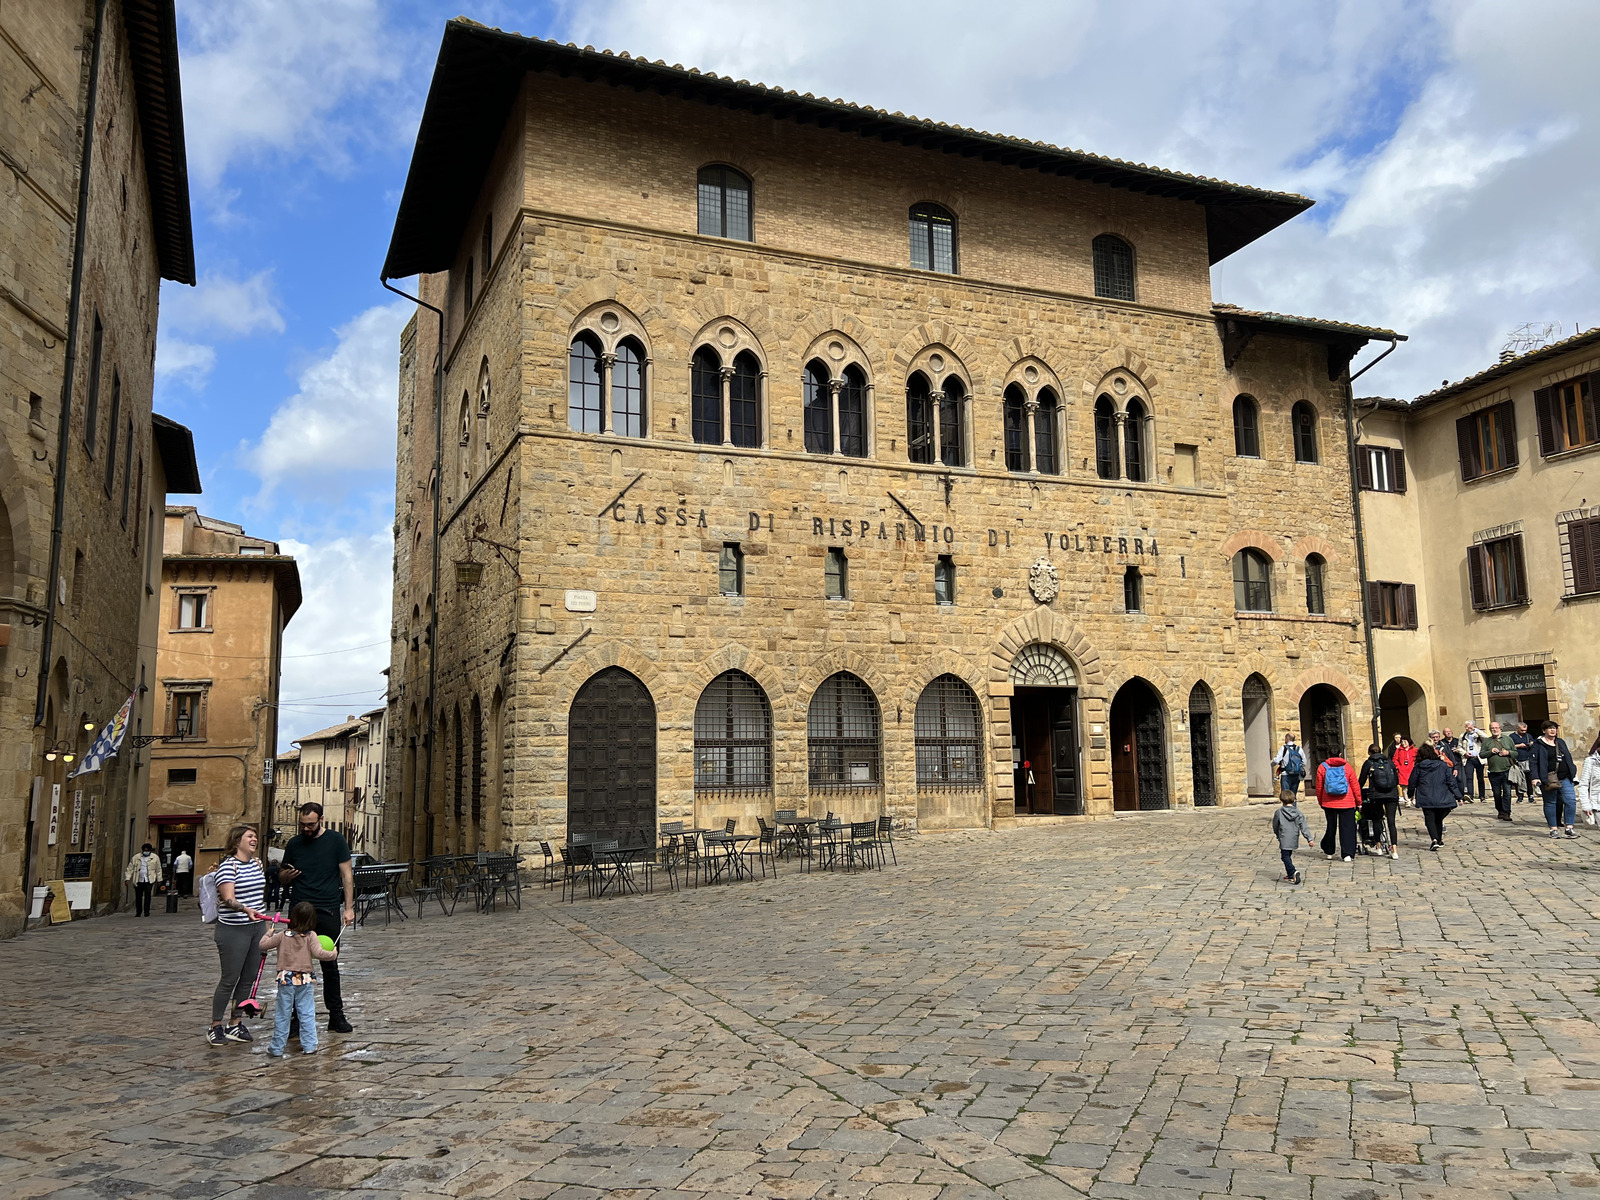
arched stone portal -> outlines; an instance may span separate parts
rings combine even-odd
[[[606,667],[583,684],[572,702],[568,724],[567,832],[618,838],[641,830],[653,837],[656,827],[656,711],[649,692],[637,677],[620,667]]]
[[[1395,735],[1400,734],[1416,742],[1418,734],[1426,735],[1428,723],[1425,696],[1421,687],[1413,679],[1397,676],[1384,683],[1379,695],[1380,723],[1383,745],[1390,746]]]
[[[1320,683],[1308,688],[1300,702],[1301,743],[1309,776],[1314,777],[1317,765],[1330,757],[1347,754],[1345,719],[1347,700],[1343,693],[1329,684]]]
[[[1252,674],[1246,679],[1242,689],[1243,720],[1245,737],[1247,794],[1251,796],[1270,796],[1273,792],[1272,760],[1273,756],[1272,695],[1270,684],[1259,674]]]
[[[1113,798],[1115,811],[1151,811],[1170,808],[1167,773],[1164,711],[1159,693],[1143,679],[1135,678],[1125,683],[1113,699],[1110,716]]]
[[[1080,815],[1084,812],[1079,727],[1078,674],[1067,654],[1052,643],[1034,642],[1021,647],[1012,661],[1009,673],[1014,690],[1011,702],[1013,792],[1017,814],[1052,815]]]

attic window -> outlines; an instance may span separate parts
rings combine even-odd
[[[239,553],[243,556],[265,556],[267,548],[263,545],[244,545],[240,547]]]

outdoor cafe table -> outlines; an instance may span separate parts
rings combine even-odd
[[[801,852],[801,842],[809,843],[810,835],[810,827],[820,823],[820,818],[807,816],[781,817],[775,819],[776,826],[790,830],[789,843],[797,852]]]
[[[748,834],[730,834],[714,831],[703,834],[705,860],[710,878],[707,882],[713,882],[726,876],[735,879],[744,878],[751,873],[742,859],[743,847],[756,840],[756,836]]]
[[[831,868],[837,865],[842,841],[848,838],[849,825],[839,821],[830,822],[822,821],[817,823],[812,842],[816,857],[825,869]]]
[[[595,843],[593,851],[597,863],[602,860],[610,864],[610,869],[597,872],[597,888],[596,895],[602,897],[609,892],[619,895],[640,893],[633,867],[641,860],[641,856],[650,853],[649,848],[637,845],[622,846],[613,844]]]

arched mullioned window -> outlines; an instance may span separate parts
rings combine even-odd
[[[910,245],[912,268],[954,274],[957,269],[955,220],[952,214],[940,205],[929,203],[919,203],[910,209]]]
[[[1294,448],[1296,461],[1302,463],[1319,463],[1316,427],[1318,417],[1315,410],[1308,402],[1300,401],[1293,406],[1291,417]]]
[[[867,453],[867,382],[865,373],[852,363],[844,368],[838,401],[839,447],[844,456],[865,457]]]
[[[618,343],[615,359],[611,369],[611,389],[612,431],[623,436],[642,437],[645,429],[643,352],[633,339],[629,338]]]
[[[913,463],[933,464],[934,460],[934,440],[931,389],[928,378],[919,370],[911,375],[907,384],[907,446],[909,460]]]
[[[914,720],[917,783],[919,787],[976,787],[982,783],[983,718],[980,706],[974,691],[957,676],[945,674],[932,681],[924,690],[917,703]]]
[[[808,778],[811,788],[876,787],[881,783],[881,743],[879,705],[868,684],[849,672],[840,672],[823,681],[809,703],[807,721],[808,753]]]
[[[722,441],[722,416],[720,362],[715,352],[708,347],[703,346],[694,353],[691,366],[691,428],[693,441],[702,444],[720,445]]]
[[[749,241],[753,240],[753,209],[751,195],[751,182],[748,177],[733,168],[721,165],[710,165],[699,169],[697,181],[698,232],[702,235]]]
[[[1092,247],[1095,296],[1130,301],[1136,300],[1133,248],[1121,238],[1110,234],[1102,234],[1093,240]]]
[[[1043,388],[1037,396],[1037,407],[1034,414],[1034,469],[1043,474],[1055,475],[1060,473],[1060,465],[1057,450],[1057,429],[1060,407],[1055,392],[1049,388]]]
[[[598,342],[590,333],[580,333],[572,342],[569,354],[569,427],[577,432],[596,433],[601,432],[602,392],[600,369],[600,350]]]
[[[1025,393],[1019,385],[1013,384],[1005,390],[1003,401],[1003,429],[1006,470],[1021,472],[1028,470],[1028,443],[1026,423],[1027,414]]]
[[[808,364],[804,372],[803,389],[804,442],[806,451],[813,453],[831,453],[833,449],[832,416],[828,369],[819,361],[815,360]]]
[[[1235,451],[1236,456],[1260,458],[1259,411],[1257,403],[1252,396],[1241,394],[1233,402],[1233,412]]]
[[[752,676],[732,669],[714,678],[703,692],[696,706],[694,731],[695,787],[697,791],[736,789],[769,789],[772,785],[772,725],[770,704],[764,691]]]
[[[760,386],[761,366],[755,355],[746,350],[735,356],[732,375],[729,384],[729,412],[730,440],[734,446],[745,448],[759,448],[762,441],[761,431]]]
[[[1258,549],[1248,547],[1235,554],[1233,561],[1233,573],[1236,610],[1242,612],[1273,612],[1270,574],[1271,564],[1266,555]]]
[[[1094,421],[1097,474],[1099,478],[1111,480],[1121,477],[1117,440],[1114,403],[1108,395],[1101,395],[1094,405]]]
[[[1315,615],[1326,615],[1326,560],[1319,554],[1313,553],[1308,556],[1305,563],[1306,604],[1308,613]]]
[[[1124,453],[1127,480],[1138,482],[1149,482],[1149,467],[1147,451],[1147,413],[1141,400],[1133,399],[1126,404],[1123,431]]]
[[[958,377],[949,374],[943,382],[943,398],[939,406],[940,461],[947,466],[964,466],[967,460],[964,431],[965,427],[964,419],[966,395],[964,386]]]

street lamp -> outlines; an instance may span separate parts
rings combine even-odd
[[[72,763],[76,756],[64,739],[47,748],[44,757],[46,761],[54,762],[59,756],[64,763]]]
[[[134,735],[132,739],[135,748],[145,748],[156,742],[167,742],[186,739],[189,735],[191,728],[191,715],[186,712],[179,712],[174,719],[176,733],[169,735]]]

